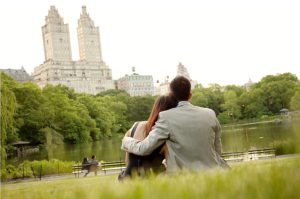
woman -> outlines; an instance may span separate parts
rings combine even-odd
[[[166,147],[164,143],[163,145],[159,147],[148,156],[139,156],[126,152],[126,155],[125,159],[127,166],[125,170],[119,177],[119,179],[125,176],[131,176],[134,170],[140,175],[147,173],[151,170],[156,173],[161,172],[165,169],[162,162],[166,156]],[[158,118],[159,112],[167,110],[173,108],[177,106],[178,102],[174,97],[168,96],[159,96],[156,100],[154,104],[151,112],[147,121],[137,122],[133,125],[131,129],[128,130],[126,134],[139,140],[142,140],[147,137]]]

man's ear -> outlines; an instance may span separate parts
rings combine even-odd
[[[168,95],[168,96],[173,97],[174,96],[172,92],[170,91]]]
[[[190,100],[192,97],[192,93],[190,91],[188,100]]]

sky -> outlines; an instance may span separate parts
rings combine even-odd
[[[96,26],[99,25],[103,59],[112,70],[113,79],[117,79],[127,74],[132,74],[131,68],[136,67],[136,72],[142,75],[152,75],[154,79],[162,81],[167,75],[171,78],[175,76],[178,63],[181,62],[188,70],[192,79],[205,86],[212,82],[222,85],[234,84],[241,85],[248,82],[249,78],[254,82],[259,81],[263,76],[287,72],[295,73],[300,79],[300,1],[294,0],[253,0],[249,1],[239,0],[180,0],[154,0],[148,1],[134,0],[10,0],[0,2],[0,68],[12,68],[17,69],[23,66],[28,73],[32,73],[34,68],[44,62],[44,54],[41,28],[45,23],[45,18],[51,5],[56,6],[65,23],[69,24],[73,60],[79,60],[79,53],[76,29],[81,10],[81,5],[85,5]]]

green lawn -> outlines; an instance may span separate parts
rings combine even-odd
[[[116,175],[100,176],[75,179],[75,178],[51,180],[49,181],[39,181],[1,185],[1,197],[7,199],[12,198],[16,199],[25,198],[32,199],[55,198],[70,198],[74,199],[79,198],[101,198],[105,199],[114,198],[126,199],[137,198],[163,198],[161,199],[170,198],[193,198],[214,199],[218,198],[227,199],[234,199],[238,198],[245,199],[285,198],[284,199],[300,198],[300,157],[292,158],[285,158],[262,161],[255,161],[242,163],[232,165],[232,170],[214,170],[198,172],[183,172],[179,174],[170,176],[153,176],[147,179],[140,179],[130,180],[120,183],[116,180]]]

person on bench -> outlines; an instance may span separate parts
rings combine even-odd
[[[88,161],[88,166],[87,173],[85,173],[84,177],[85,177],[90,173],[88,172],[94,171],[95,175],[96,176],[97,176],[97,172],[99,164],[98,160],[96,160],[96,156],[94,155],[92,155],[91,160]]]
[[[87,157],[84,157],[84,158],[82,162],[82,170],[88,170],[90,163],[91,162],[89,162]]]

